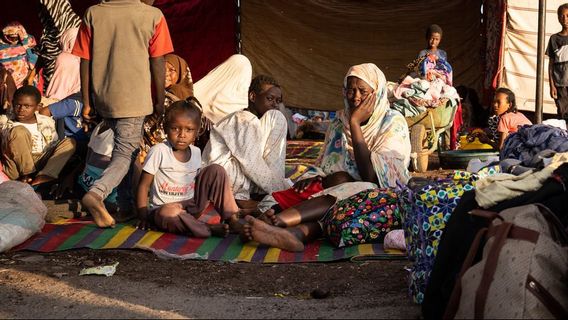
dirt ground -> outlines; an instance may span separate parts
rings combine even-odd
[[[147,251],[129,250],[83,250],[50,253],[18,252],[0,254],[0,318],[412,318],[420,318],[420,308],[409,300],[407,293],[407,273],[408,261],[370,261],[359,263],[345,261],[330,263],[283,264],[228,263],[205,261],[164,260]],[[86,267],[111,264],[119,262],[114,276],[79,276],[80,270]],[[73,215],[69,211],[69,205],[46,202],[49,208],[49,218]],[[416,176],[444,176],[448,170],[433,170]]]
[[[419,318],[419,308],[410,302],[406,294],[406,261],[376,261],[360,263],[350,262],[276,265],[243,263],[234,264],[203,261],[162,260],[149,252],[108,250],[79,250],[73,251],[42,254],[23,252],[0,255],[0,300],[3,306],[0,311],[0,318],[360,318]],[[119,262],[116,273],[112,277],[96,276],[79,276],[79,271],[84,267]],[[315,289],[330,296],[323,299],[315,299],[311,295]]]

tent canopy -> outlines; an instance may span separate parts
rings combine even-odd
[[[414,0],[405,1],[393,0],[342,1],[302,0],[278,1],[242,0],[242,52],[251,60],[254,74],[269,74],[275,77],[283,87],[285,104],[290,106],[324,110],[337,110],[343,108],[341,94],[343,77],[351,65],[369,62],[375,63],[385,74],[389,81],[397,81],[407,66],[426,45],[425,32],[429,25],[435,23],[443,27],[443,37],[440,47],[447,51],[449,61],[454,69],[454,84],[469,86],[479,90],[482,76],[481,54],[482,50],[481,31],[481,0],[434,0],[430,1]]]

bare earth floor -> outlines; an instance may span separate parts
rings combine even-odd
[[[352,262],[274,265],[241,263],[235,264],[201,261],[163,260],[149,252],[140,251],[98,250],[82,250],[42,254],[27,252],[19,252],[0,255],[0,318],[419,318],[419,308],[407,299],[405,261],[374,261],[359,263]],[[83,267],[120,262],[114,276],[78,276],[79,272]],[[314,289],[330,293],[325,299],[313,299],[310,294]]]

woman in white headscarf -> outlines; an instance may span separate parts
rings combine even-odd
[[[335,121],[331,123],[326,138],[325,148],[319,164],[324,175],[340,171],[344,171],[350,174],[354,179],[374,183],[381,187],[397,187],[397,182],[405,184],[409,178],[408,166],[410,159],[410,143],[407,122],[399,113],[390,109],[387,97],[385,76],[377,66],[371,63],[354,66],[350,68],[344,80],[344,109]]]
[[[293,187],[298,191],[304,190],[315,180],[324,180],[324,190],[298,205],[274,215],[272,210],[266,211],[275,227],[252,217],[248,217],[244,232],[245,237],[251,240],[292,251],[303,251],[303,244],[321,235],[322,227],[319,221],[333,204],[367,189],[395,187],[400,183],[405,184],[409,178],[408,166],[410,159],[410,141],[407,123],[401,114],[389,108],[386,89],[386,79],[380,69],[372,62],[351,67],[344,78],[344,100],[345,108],[331,124],[326,135],[324,151],[315,174],[309,171],[310,177],[299,181]],[[331,187],[325,188],[333,183],[333,176],[343,177],[346,173],[354,182],[347,182]]]

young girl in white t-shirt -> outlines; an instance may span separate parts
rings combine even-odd
[[[164,120],[164,129],[168,139],[152,147],[149,151],[145,160],[137,192],[137,208],[140,221],[139,228],[146,229],[150,224],[154,224],[157,228],[168,232],[192,235],[198,237],[208,237],[212,235],[225,236],[231,231],[237,232],[241,229],[238,220],[239,209],[234,198],[225,170],[221,166],[213,165],[201,168],[201,156],[200,149],[192,145],[200,133],[201,123],[203,121],[201,105],[193,96],[186,100],[178,101],[172,104],[167,110]],[[210,201],[220,214],[224,222],[219,225],[211,225],[203,223],[197,220],[207,206]]]

